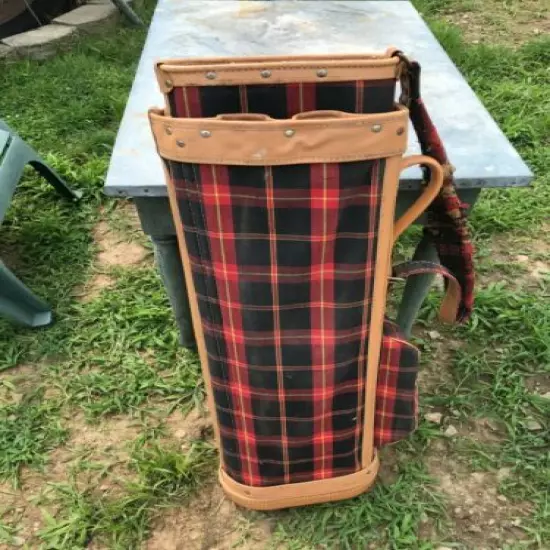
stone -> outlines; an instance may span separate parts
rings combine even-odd
[[[550,391],[545,393],[539,396],[541,397],[541,398],[550,400]]]
[[[506,479],[510,476],[511,472],[511,468],[503,467],[504,468],[500,468],[497,472],[497,480],[500,482]]]
[[[543,426],[536,420],[532,418],[531,418],[526,421],[525,425],[528,431],[539,431],[543,429]]]
[[[438,550],[453,550],[449,547],[445,546],[439,546],[435,549]]]
[[[436,340],[441,339],[441,335],[438,331],[434,330],[428,332],[429,337],[433,340]]]
[[[452,437],[458,434],[458,430],[452,425],[449,425],[443,434],[449,437]]]
[[[54,19],[53,22],[62,25],[72,26],[80,31],[88,33],[98,32],[104,28],[106,24],[110,23],[115,20],[118,15],[118,11],[113,4],[105,4],[93,4],[84,5]]]
[[[11,56],[12,54],[13,56],[13,50],[14,49],[9,46],[4,44],[0,44],[0,59],[6,58]]]
[[[438,412],[431,412],[433,413],[429,413],[425,414],[424,418],[429,422],[437,424],[441,424],[442,420],[442,413]]]
[[[517,255],[516,258],[518,262],[525,263],[529,261],[529,257],[526,255]]]
[[[69,42],[76,34],[76,30],[72,27],[54,24],[50,24],[39,28],[15,35],[3,39],[4,44],[16,50],[17,55],[28,57],[35,59],[44,59],[51,56]]]
[[[508,501],[507,497],[503,495],[498,495],[496,499],[503,503],[507,503]]]

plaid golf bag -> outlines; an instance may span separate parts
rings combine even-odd
[[[337,500],[358,495],[372,485],[378,470],[377,448],[407,436],[416,427],[418,351],[385,316],[387,283],[392,274],[391,253],[394,241],[438,196],[447,171],[431,156],[419,155],[406,158],[409,108],[393,103],[397,80],[404,74],[404,58],[392,50],[380,55],[278,57],[163,61],[156,65],[158,80],[166,99],[165,109],[151,109],[149,117],[157,148],[165,167],[170,203],[179,241],[209,406],[220,451],[219,479],[226,493],[237,503],[250,508],[266,510]],[[406,213],[394,223],[394,211],[401,170],[416,163],[430,169],[422,194]],[[462,293],[456,278],[439,264],[413,263],[392,270],[398,276],[437,271],[448,277],[447,292],[440,312],[443,318],[452,322],[459,314]]]

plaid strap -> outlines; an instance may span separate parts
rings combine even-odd
[[[413,275],[430,274],[438,274],[443,276],[446,282],[446,291],[445,296],[440,307],[439,317],[442,322],[449,323],[454,323],[458,318],[458,312],[462,302],[461,297],[461,287],[457,279],[450,270],[440,264],[427,261],[411,261],[395,265],[392,269],[392,277],[403,279]]]
[[[443,165],[446,170],[445,178],[440,193],[427,210],[428,221],[424,229],[425,233],[430,236],[437,250],[441,264],[453,274],[461,288],[461,299],[457,312],[456,320],[460,322],[465,321],[470,317],[473,307],[474,286],[473,245],[470,238],[466,220],[466,205],[461,202],[457,194],[453,173],[454,169],[450,163],[441,139],[429,115],[420,93],[420,66],[417,62],[409,60],[401,51],[394,52],[403,62],[401,78],[402,93],[400,101],[409,108],[411,121],[417,135],[423,154],[433,157]]]

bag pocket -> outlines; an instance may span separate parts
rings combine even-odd
[[[399,441],[407,437],[417,428],[418,418],[418,397],[417,378],[419,367],[420,351],[406,340],[395,323],[385,320],[381,349],[379,369],[377,382],[374,427],[374,445],[378,447]]]

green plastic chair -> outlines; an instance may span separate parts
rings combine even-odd
[[[75,201],[81,198],[82,192],[71,190],[59,175],[44,162],[37,153],[18,136],[6,123],[0,120],[0,227],[6,214],[17,185],[20,180],[26,165],[30,165],[40,173],[63,197]],[[50,307],[33,293],[27,286],[16,277],[0,259],[0,315],[20,324],[32,327],[46,326],[52,322],[52,312]]]

